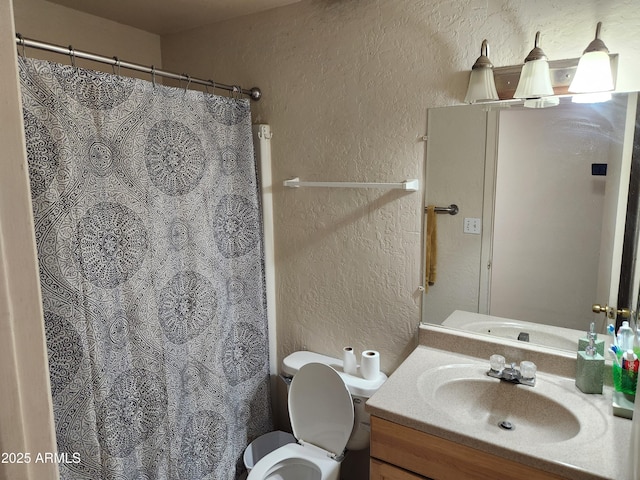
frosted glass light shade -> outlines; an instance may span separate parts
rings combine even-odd
[[[545,59],[527,61],[523,66],[518,85],[515,92],[514,97],[523,99],[554,95],[554,93],[551,82],[548,61]]]
[[[614,89],[609,53],[602,51],[592,51],[584,54],[579,61],[576,73],[568,91],[574,93],[582,93],[603,92],[610,91]]]
[[[468,89],[464,101],[466,103],[473,103],[485,101],[495,100],[499,99],[495,85],[493,70],[492,68],[476,68],[471,71]]]

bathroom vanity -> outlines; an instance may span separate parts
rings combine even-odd
[[[574,386],[575,355],[555,349],[528,345],[521,346],[506,340],[480,336],[436,326],[422,325],[420,329],[420,344],[367,403],[367,410],[371,415],[371,479],[380,480],[431,479],[436,480],[545,479],[625,480],[629,453],[623,447],[630,439],[631,421],[614,416],[612,412],[612,387],[606,386],[603,395],[585,395]],[[533,361],[538,369],[534,386],[510,383],[488,376],[489,357],[496,353],[504,355],[508,362]]]
[[[486,453],[416,429],[406,427],[397,423],[373,416],[372,420],[371,461],[370,479],[375,480],[434,479],[481,479],[486,480],[499,478],[505,480],[556,480],[565,478],[494,455]]]

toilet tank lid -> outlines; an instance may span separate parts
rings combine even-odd
[[[343,371],[343,364],[342,360],[310,351],[296,351],[287,356],[283,361],[282,368],[283,375],[294,376],[300,369],[304,365],[311,363],[322,363],[331,367],[337,371],[352,395],[368,398],[374,394],[386,380],[387,376],[381,372],[378,378],[372,380],[368,380],[358,375],[354,375],[348,374]]]

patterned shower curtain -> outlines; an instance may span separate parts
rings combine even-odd
[[[261,222],[248,100],[227,98],[39,60],[19,58],[27,147],[58,449],[62,479],[164,480],[235,479],[242,468],[241,454],[248,441],[272,428],[268,387],[268,351]]]

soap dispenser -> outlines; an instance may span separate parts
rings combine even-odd
[[[596,351],[595,340],[595,333],[589,331],[588,336],[589,342],[584,351],[577,351],[576,376],[575,381],[576,385],[583,393],[592,394],[600,394],[603,392],[604,370],[605,361],[603,356]]]
[[[595,322],[591,322],[590,327],[590,331],[586,332],[586,336],[578,340],[578,351],[584,351],[589,344],[589,338],[591,334],[594,339],[595,348],[597,353],[604,357],[605,340],[598,340],[597,334],[595,331]]]

